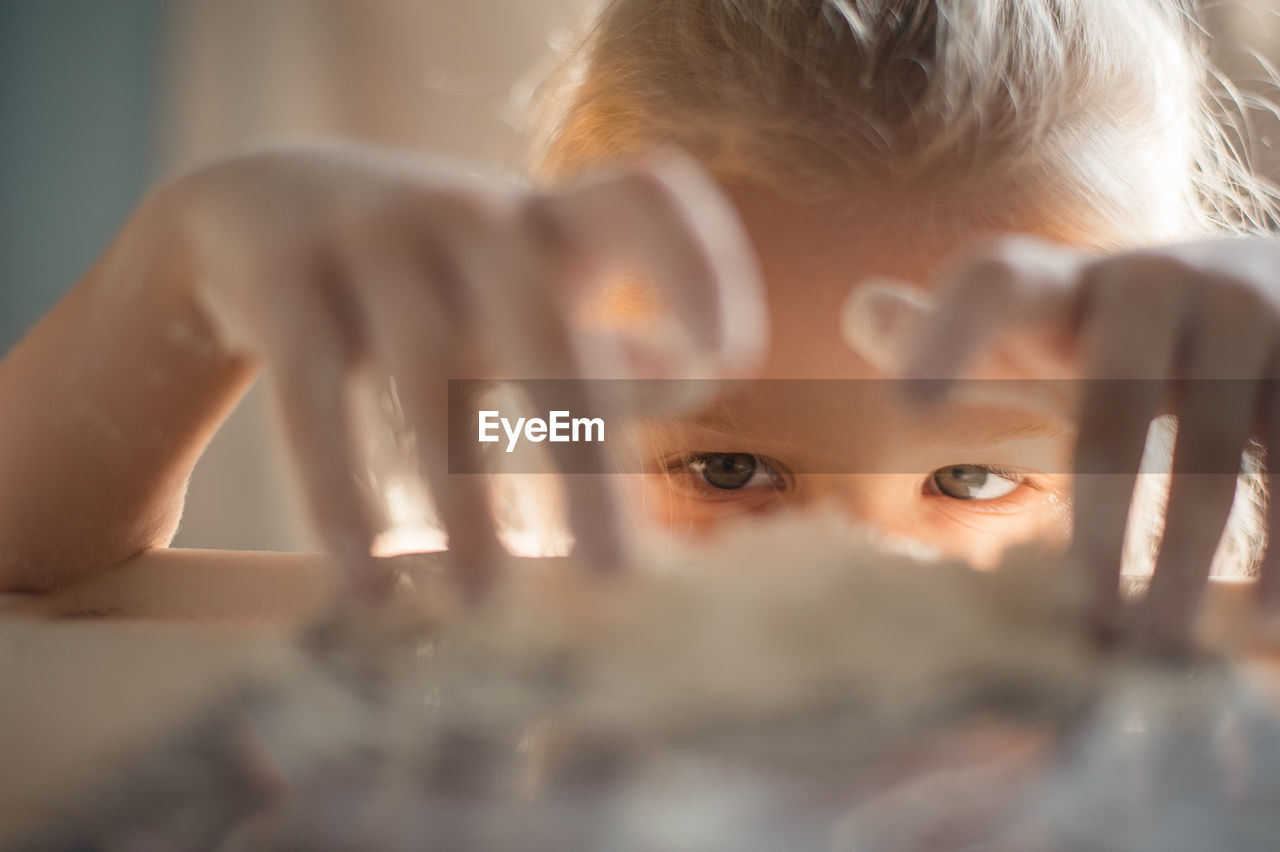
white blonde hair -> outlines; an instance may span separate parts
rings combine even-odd
[[[934,191],[996,193],[1005,205],[1022,201],[1031,212],[1051,202],[1055,221],[1077,220],[1103,248],[1155,242],[1199,233],[1261,231],[1274,220],[1274,193],[1251,174],[1221,115],[1230,101],[1207,57],[1205,41],[1188,6],[1175,0],[612,0],[594,14],[544,93],[531,148],[535,175],[560,180],[604,160],[634,155],[658,144],[676,144],[698,154],[725,180],[766,181],[788,191],[836,198],[856,182],[920,182]]]

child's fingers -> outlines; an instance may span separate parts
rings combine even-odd
[[[626,558],[620,503],[609,474],[609,461],[599,443],[592,442],[572,443],[550,443],[546,444],[552,462],[561,473],[568,523],[578,550],[593,570],[608,572],[621,568]],[[549,410],[548,399],[553,398],[556,404],[564,404],[569,411],[590,411],[591,402],[583,384],[576,382],[563,383],[554,394],[540,394],[536,384],[532,395],[534,404],[541,410]]]
[[[902,373],[905,378],[924,380],[918,387],[932,394],[943,393],[948,382],[961,374],[979,355],[1013,331],[1024,337],[1034,330],[1036,342],[1046,345],[1060,343],[1074,318],[1080,254],[1045,241],[1022,236],[1005,238],[973,255],[948,274],[942,284],[936,311],[924,321],[918,332],[918,342]]]
[[[511,365],[512,377],[535,379],[522,386],[540,412],[555,408],[576,412],[613,413],[604,399],[592,396],[589,384],[583,381],[586,365],[566,314],[566,305],[557,296],[552,281],[558,265],[537,246],[506,234],[487,243],[473,242],[462,246],[463,264],[474,278],[474,288],[480,298],[481,314],[477,321],[493,334],[500,365]],[[569,526],[582,553],[594,568],[607,571],[619,568],[624,559],[620,506],[607,473],[609,463],[600,444],[591,441],[568,443],[550,442],[545,443],[553,464],[561,471]],[[609,378],[625,379],[616,373]]]
[[[465,443],[449,446],[450,433],[467,434],[467,424],[450,423],[452,417],[462,416],[465,412],[451,410],[448,405],[448,382],[457,365],[448,352],[431,345],[421,345],[424,339],[401,337],[397,346],[397,361],[404,366],[399,372],[399,398],[415,437],[418,464],[436,510],[437,516],[447,535],[450,566],[469,596],[477,598],[487,590],[495,578],[503,551],[498,538],[486,476],[482,471],[477,449]],[[459,469],[472,472],[450,472],[451,462]]]
[[[950,384],[947,397],[958,403],[1033,411],[1052,418],[1069,421],[1076,414],[1078,389],[1071,383],[1057,380],[1067,371],[1062,362],[1050,354],[1037,351],[1038,344],[1033,335],[1016,335],[1011,328],[1003,344],[971,369],[971,379]],[[883,278],[865,279],[851,291],[843,306],[840,318],[842,337],[855,352],[885,376],[900,376],[922,337],[922,328],[940,312],[936,303],[917,287]],[[928,397],[928,393],[912,388],[915,398]]]
[[[1158,648],[1178,651],[1188,643],[1200,596],[1209,575],[1211,563],[1225,529],[1236,488],[1241,457],[1255,419],[1259,387],[1270,345],[1272,325],[1266,313],[1246,299],[1236,299],[1223,283],[1196,309],[1197,321],[1188,344],[1185,391],[1180,401],[1172,480],[1157,567],[1141,610],[1139,640]]]
[[[335,316],[333,308],[313,285],[316,280],[333,280],[327,269],[320,278],[312,272],[306,280],[280,281],[276,283],[275,323],[265,342],[270,359],[279,408],[289,448],[304,485],[305,499],[319,536],[336,559],[349,589],[362,597],[376,597],[391,587],[392,573],[369,552],[376,530],[376,516],[359,487],[345,388],[352,353],[350,339],[344,335],[344,323]]]
[[[1145,286],[1135,287],[1131,274],[1120,264],[1103,264],[1086,274],[1087,313],[1080,339],[1086,379],[1080,413],[1074,472],[1074,531],[1067,561],[1087,584],[1088,616],[1103,634],[1111,633],[1118,610],[1122,550],[1132,497],[1149,427],[1159,411],[1182,317],[1180,289],[1168,280],[1146,280]]]
[[[360,310],[366,315],[371,347],[397,381],[397,394],[415,439],[419,467],[449,541],[450,563],[469,594],[479,595],[490,582],[501,551],[485,479],[475,461],[476,448],[466,445],[449,447],[449,416],[461,416],[463,412],[451,412],[448,403],[448,378],[457,371],[458,337],[455,332],[457,317],[450,314],[441,292],[455,284],[445,280],[452,265],[433,261],[435,246],[423,239],[410,243],[401,228],[388,223],[358,235],[349,234],[345,248],[350,280],[360,296]],[[450,472],[450,453],[460,468],[477,472],[468,474]]]
[[[686,335],[688,351],[673,355],[684,361],[686,371],[703,365],[713,372],[740,372],[761,355],[766,342],[767,318],[762,281],[751,243],[727,197],[702,170],[684,157],[669,156],[653,167],[633,170],[562,194],[534,198],[524,211],[530,230],[544,246],[577,257],[593,274],[608,270],[644,269],[650,271]]]
[[[430,198],[413,214],[411,227],[403,219],[367,223],[350,249],[369,284],[367,302],[388,360],[401,378],[399,395],[418,437],[418,458],[448,537],[452,557],[470,591],[478,594],[489,581],[490,565],[499,551],[489,495],[477,448],[464,441],[449,445],[449,435],[470,435],[475,424],[449,423],[449,418],[467,413],[448,409],[447,379],[489,374],[499,379],[558,380],[559,391],[580,394],[578,410],[592,410],[580,383],[581,369],[568,324],[537,252],[531,251],[500,207],[475,203],[442,204]],[[565,482],[571,529],[593,562],[611,567],[620,561],[620,521],[605,477],[592,475]],[[416,244],[432,261],[417,262],[404,247]],[[593,444],[576,444],[574,453],[600,452]],[[550,443],[553,460],[562,461],[563,445]],[[477,472],[449,474],[451,460],[455,469]]]
[[[522,385],[536,411],[545,412],[556,409],[578,412],[614,413],[606,402],[590,394],[590,385],[582,380],[584,370],[567,318],[560,312],[548,289],[535,283],[514,288],[523,294],[516,304],[499,309],[504,319],[491,327],[503,327],[501,362],[519,365],[520,374],[536,378]],[[624,560],[621,511],[608,474],[610,464],[599,442],[545,443],[553,465],[561,472],[568,524],[581,553],[594,569],[609,571],[619,568]],[[537,270],[526,268],[523,272],[524,281],[537,276]],[[521,272],[510,267],[509,275],[521,276]]]

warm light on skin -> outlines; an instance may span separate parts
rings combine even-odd
[[[873,399],[860,392],[855,399],[808,398],[792,405],[766,389],[718,401],[710,408],[675,420],[650,423],[646,431],[648,466],[639,503],[650,518],[675,531],[705,532],[732,517],[832,504],[852,519],[984,566],[992,563],[1007,545],[1034,538],[1065,544],[1070,534],[1070,463],[1074,440],[1072,427],[1032,411],[953,404],[927,412],[886,389]],[[1015,221],[977,231],[962,208],[927,231],[916,207],[904,202],[877,202],[866,216],[836,216],[762,192],[737,192],[735,200],[753,238],[765,273],[773,335],[768,357],[753,379],[870,379],[886,377],[850,349],[840,334],[838,316],[853,284],[876,274],[932,286],[944,260],[990,230],[1019,230],[1061,239],[1052,229]],[[718,490],[677,462],[697,453],[744,453],[770,460],[780,468],[782,486]],[[994,500],[960,500],[929,491],[928,481],[934,469],[963,464],[991,465],[1029,471],[1024,484]]]
[[[728,395],[701,410],[643,423],[634,445],[646,474],[620,477],[639,519],[677,533],[703,534],[745,516],[814,508],[835,509],[857,523],[874,526],[893,538],[922,544],[924,551],[959,556],[982,568],[993,565],[1008,545],[1034,539],[1065,545],[1070,537],[1070,463],[1075,427],[1033,409],[949,402],[926,411],[896,394],[894,385],[859,384],[850,396],[815,395],[802,385],[775,380],[868,380],[888,377],[853,351],[842,336],[839,317],[851,289],[863,279],[882,275],[932,288],[946,259],[991,232],[1024,231],[1068,242],[1056,229],[1014,219],[980,231],[963,209],[944,217],[936,199],[925,209],[920,199],[878,203],[863,217],[851,208],[839,215],[763,192],[733,192],[740,213],[752,237],[765,275],[772,336],[765,362],[747,378],[766,381],[746,392]],[[514,499],[501,526],[505,546],[524,556],[567,552],[570,543],[545,476],[503,474],[493,481]],[[751,454],[776,465],[782,486],[723,490],[709,486],[678,462],[700,453]],[[1025,481],[995,500],[959,500],[929,489],[932,472],[967,463],[1025,471]],[[591,308],[587,320],[597,332],[610,327],[639,332],[653,320],[655,305],[644,291],[632,285]],[[381,553],[444,548],[440,530],[420,525],[399,528],[379,542]],[[933,209],[934,227],[926,230],[917,211]]]

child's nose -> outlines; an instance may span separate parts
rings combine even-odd
[[[937,559],[946,552],[937,542],[931,541],[918,524],[912,522],[908,506],[903,506],[900,496],[904,489],[903,477],[891,474],[843,474],[811,477],[806,509],[829,513],[839,517],[853,535],[871,542],[876,546],[923,559]]]

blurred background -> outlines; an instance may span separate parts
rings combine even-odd
[[[512,158],[519,106],[552,58],[551,43],[578,15],[585,0],[0,0],[0,352],[6,351],[91,265],[150,185],[195,163],[254,143],[300,134],[328,134],[504,164]],[[195,473],[178,545],[289,550],[315,547],[298,513],[262,391],[255,389],[217,438]],[[1208,4],[1205,13],[1217,61],[1246,97],[1270,93],[1268,58],[1280,59],[1279,0]],[[1270,146],[1278,122],[1259,112],[1253,132],[1258,169],[1280,177],[1280,164]]]

